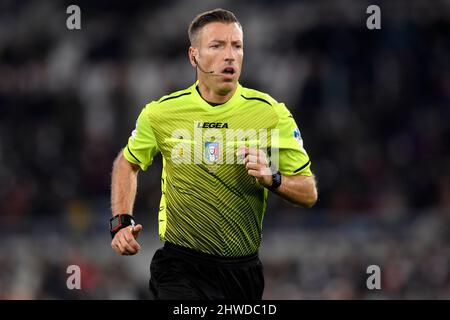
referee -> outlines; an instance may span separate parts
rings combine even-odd
[[[268,192],[272,192],[294,204],[306,208],[312,207],[317,199],[316,183],[311,170],[311,162],[303,146],[303,141],[296,123],[286,106],[265,93],[243,87],[239,82],[243,60],[243,29],[233,13],[221,8],[199,14],[189,26],[188,32],[191,45],[188,52],[190,64],[195,68],[198,80],[188,88],[165,96],[149,103],[143,108],[128,142],[114,162],[112,174],[112,217],[110,222],[113,250],[122,255],[134,255],[141,249],[137,239],[143,225],[135,223],[132,214],[139,170],[147,170],[157,152],[163,157],[162,194],[159,211],[159,236],[165,245],[156,251],[151,262],[149,288],[154,299],[262,299],[264,287],[263,268],[258,256]]]

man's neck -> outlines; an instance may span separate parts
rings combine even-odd
[[[198,90],[202,98],[206,101],[211,104],[216,104],[214,105],[226,103],[234,94],[237,88],[237,84],[234,89],[228,93],[224,95],[221,95],[216,93],[208,87],[205,85],[199,82],[198,86]]]

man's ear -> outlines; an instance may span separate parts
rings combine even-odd
[[[197,49],[191,46],[190,45],[188,52],[190,64],[195,68],[197,67],[197,64],[195,56],[197,55],[198,51]]]

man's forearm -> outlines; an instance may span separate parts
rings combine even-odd
[[[315,180],[314,176],[308,176],[299,175],[295,176],[282,176],[282,184],[276,189],[275,193],[292,203],[300,206],[306,208],[310,208],[316,203],[317,199],[317,192]]]
[[[126,160],[121,152],[114,162],[112,173],[111,194],[111,207],[113,215],[121,214],[125,213],[132,214],[136,194],[138,167],[134,166]]]

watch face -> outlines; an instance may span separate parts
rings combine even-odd
[[[117,227],[118,225],[119,227],[119,220],[120,219],[116,218],[112,220],[111,223],[111,229],[113,229]]]

